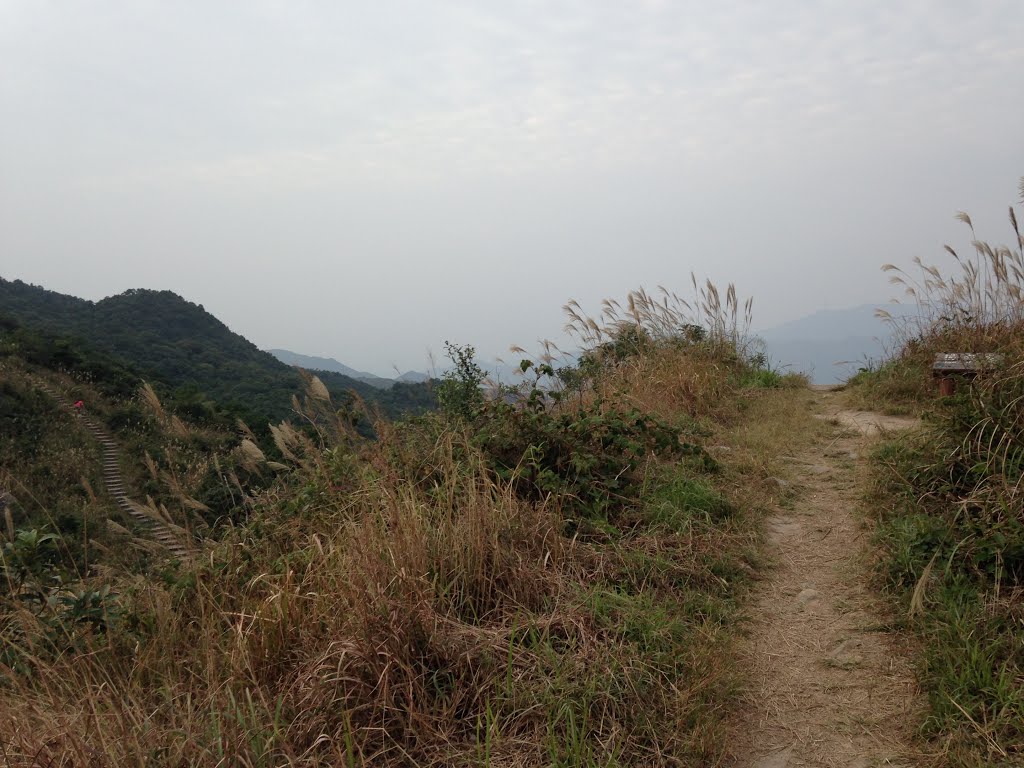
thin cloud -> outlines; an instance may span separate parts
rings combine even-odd
[[[558,309],[568,296],[595,301],[643,282],[680,284],[692,269],[756,286],[763,325],[816,309],[822,294],[837,306],[862,303],[887,290],[874,264],[922,253],[945,237],[929,223],[960,207],[1004,208],[1024,165],[1019,145],[1024,113],[1010,74],[1024,66],[1024,3],[996,0],[970,5],[943,0],[824,2],[460,2],[367,4],[263,1],[146,4],[123,1],[98,5],[0,4],[0,237],[8,275],[95,297],[136,285],[172,288],[202,302],[260,343],[331,355],[370,369],[375,355],[413,360],[461,327],[485,337],[465,340],[498,351],[561,327]],[[255,308],[288,290],[307,299],[276,325]],[[370,284],[387,281],[390,291],[351,290],[337,301],[335,285]],[[380,313],[379,300],[397,305],[376,329],[361,320]],[[246,301],[231,282],[244,274]]]

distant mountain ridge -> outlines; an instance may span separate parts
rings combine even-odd
[[[301,367],[307,370],[336,372],[381,388],[389,388],[397,382],[414,383],[425,383],[434,378],[429,374],[413,370],[407,371],[392,379],[357,370],[333,358],[302,354],[285,349],[274,348],[266,350],[279,360],[289,365]],[[514,365],[498,360],[475,360],[481,368],[491,379],[505,383],[519,381],[520,371],[518,364]],[[446,360],[437,373],[441,374],[451,369],[450,363]]]
[[[844,381],[859,368],[882,359],[888,352],[893,340],[893,328],[876,315],[877,308],[883,308],[897,318],[915,313],[915,307],[904,305],[866,304],[849,308],[820,310],[809,315],[756,333],[765,342],[766,351],[773,366],[809,374],[814,383],[826,384]]]
[[[266,350],[280,361],[291,366],[297,366],[308,370],[327,371],[341,374],[379,388],[386,389],[391,387],[396,383],[427,383],[432,377],[425,373],[411,370],[403,373],[394,378],[381,377],[374,374],[357,370],[348,366],[333,358],[301,354],[289,350],[276,348]]]
[[[282,362],[288,365],[301,367],[308,370],[318,370],[336,372],[381,388],[389,388],[395,380],[360,371],[350,367],[333,358],[315,356],[302,354],[284,349],[273,348],[265,350]]]

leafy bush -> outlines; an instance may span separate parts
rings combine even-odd
[[[485,374],[474,359],[475,351],[471,345],[461,346],[445,341],[448,356],[454,365],[454,369],[445,373],[436,390],[438,402],[443,411],[451,418],[466,420],[472,420],[484,403],[483,390]]]
[[[37,529],[19,529],[0,549],[0,658],[9,669],[28,674],[41,660],[70,652],[95,648],[95,640],[104,636],[119,613],[117,598],[108,585],[90,587],[77,582],[74,564],[69,562],[67,545],[58,535]]]
[[[511,483],[517,494],[526,499],[540,500],[552,494],[570,503],[573,509],[586,516],[602,516],[616,506],[635,498],[643,479],[643,469],[649,456],[671,457],[684,451],[678,430],[639,410],[617,408],[596,400],[587,408],[562,410],[552,408],[538,397],[525,408],[494,400],[481,409],[473,423],[474,441],[498,478]]]
[[[643,469],[650,456],[675,456],[684,450],[678,430],[634,408],[623,408],[594,396],[575,406],[563,402],[563,393],[553,386],[558,377],[551,365],[524,360],[520,369],[534,379],[532,385],[519,389],[505,388],[487,400],[482,391],[483,373],[474,360],[474,348],[447,344],[455,368],[440,385],[438,395],[444,413],[469,430],[471,442],[497,480],[508,483],[521,499],[538,502],[552,495],[581,515],[594,518],[605,515],[616,506],[636,498],[643,478]]]

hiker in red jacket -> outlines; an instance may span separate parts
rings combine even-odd
[[[76,414],[80,415],[84,407],[84,401],[80,399],[73,404]]]

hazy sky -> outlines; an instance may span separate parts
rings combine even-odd
[[[0,0],[0,274],[95,300],[134,287],[167,288],[201,304],[259,345],[332,356],[362,369],[421,368],[445,338],[476,345],[486,357],[560,333],[569,297],[588,307],[640,285],[687,289],[691,269],[755,297],[756,325],[764,327],[814,311],[884,300],[892,294],[878,265],[938,255],[942,242],[968,242],[952,213],[967,208],[986,239],[1007,242],[1006,210],[1024,170],[1024,1],[877,0],[480,2],[124,1]]]

